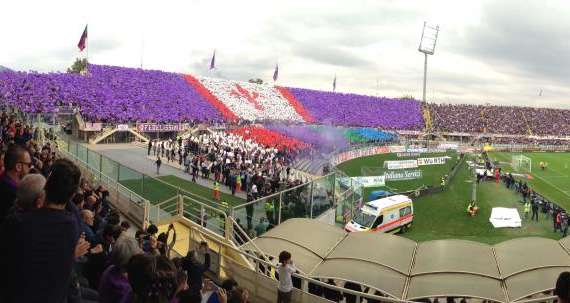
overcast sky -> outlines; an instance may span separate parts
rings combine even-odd
[[[428,101],[455,103],[487,103],[570,108],[570,1],[524,0],[477,1],[347,0],[225,1],[205,0],[166,1],[116,0],[112,1],[4,0],[0,20],[0,64],[16,70],[64,71],[79,54],[76,46],[85,25],[89,23],[89,58],[91,63],[135,67],[145,68],[242,80],[256,77],[270,81],[275,64],[279,64],[279,85],[330,90],[336,73],[338,91],[394,97],[410,94],[419,99],[422,95],[423,55],[417,51],[424,21],[440,25],[440,32],[435,54],[428,59]],[[214,48],[216,52],[217,69],[212,73],[207,69]]]

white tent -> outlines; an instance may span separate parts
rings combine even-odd
[[[494,227],[494,228],[515,227],[521,227],[522,220],[521,219],[517,209],[515,208],[507,208],[497,207],[492,209],[492,212],[489,220]]]

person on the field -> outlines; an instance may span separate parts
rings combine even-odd
[[[538,207],[539,209],[538,201],[537,201],[534,199],[533,198],[531,207],[532,211],[532,215],[531,220],[534,220],[538,222]]]
[[[559,210],[557,210],[556,215],[554,217],[554,232],[555,232],[560,229],[561,223],[561,211]]]
[[[530,211],[530,202],[525,202],[524,207],[524,218],[527,219],[528,219]]]
[[[545,166],[545,165],[543,161],[542,160],[539,164],[542,171],[543,170],[544,172]]]
[[[471,201],[468,206],[467,211],[469,215],[473,217],[474,216],[477,214],[479,208],[478,207],[475,202],[476,201]]]
[[[162,163],[160,156],[158,156],[156,162],[155,160],[157,175],[159,175],[160,167]]]
[[[213,190],[213,196],[214,200],[219,201],[220,201],[221,197],[220,188],[220,184],[216,181],[214,181]]]
[[[568,214],[564,212],[561,212],[560,219],[560,229],[562,236],[562,237],[566,237],[568,228],[569,220]]]

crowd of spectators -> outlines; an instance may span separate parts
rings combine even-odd
[[[0,280],[0,302],[67,302],[135,303],[144,302],[166,302],[193,303],[206,299],[210,302],[247,302],[247,292],[231,280],[226,281],[226,290],[220,290],[210,281],[204,281],[203,276],[211,264],[206,245],[204,241],[197,250],[189,252],[185,257],[170,259],[173,246],[176,240],[176,231],[172,224],[166,232],[159,234],[156,226],[152,225],[132,236],[131,226],[110,206],[108,191],[102,186],[96,186],[85,179],[78,167],[72,161],[58,157],[52,142],[40,147],[30,134],[31,128],[8,114],[0,113],[0,150],[1,154],[0,179],[0,234],[4,244],[0,254],[0,266],[3,271]]]
[[[514,145],[518,144],[531,145],[544,145],[542,146],[549,145],[570,145],[570,139],[565,140],[565,139],[538,138],[534,137],[522,136],[517,136],[515,137],[491,137],[493,138],[486,137],[481,140],[482,143],[497,144],[505,144]]]
[[[554,136],[563,137],[570,135],[570,110],[560,109],[511,106],[478,105],[462,104],[429,104],[429,109],[431,113],[433,128],[438,131],[446,132],[487,133],[520,135]]]
[[[253,200],[273,193],[288,187],[299,185],[301,181],[293,178],[290,172],[289,164],[294,156],[289,152],[272,147],[268,147],[249,139],[245,139],[241,136],[225,132],[205,132],[205,133],[161,141],[153,141],[149,142],[147,154],[179,163],[187,173],[191,174],[193,182],[201,177],[226,186],[234,194],[239,191],[246,193],[249,200]]]

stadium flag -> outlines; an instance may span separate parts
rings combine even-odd
[[[216,50],[214,50],[213,55],[211,59],[210,66],[210,70],[214,69],[215,67],[215,60]]]
[[[88,33],[88,25],[86,25],[84,30],[79,41],[78,45],[77,45],[80,51],[82,51],[85,49],[87,41]]]
[[[276,64],[275,70],[273,76],[274,83],[276,80],[277,82],[278,76],[278,64]]]
[[[336,73],[333,80],[333,92],[337,91],[336,90]]]

